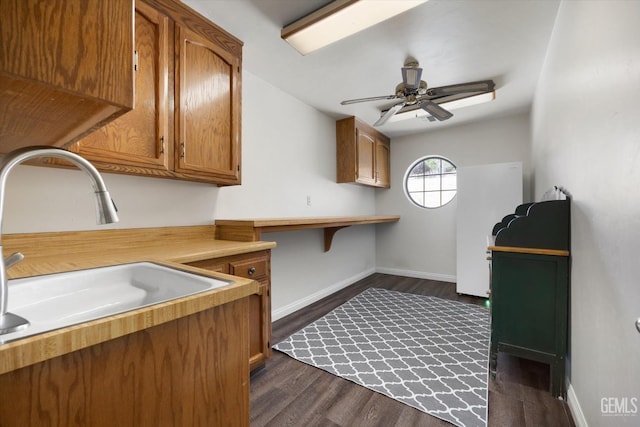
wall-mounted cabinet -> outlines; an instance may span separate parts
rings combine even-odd
[[[241,66],[242,42],[238,40],[181,3],[170,0],[138,0],[136,4],[135,21],[137,61],[136,82],[136,105],[134,110],[71,146],[71,150],[81,154],[102,171],[197,181],[226,185],[240,184],[241,94]]]
[[[367,124],[354,117],[349,117],[336,122],[337,162],[337,183],[356,183],[375,187],[390,188],[390,139]]]
[[[134,68],[133,0],[13,0],[0,2],[0,14],[2,21],[0,28],[0,141],[0,152],[5,153],[20,147],[32,145],[48,145],[61,146],[79,139],[96,128],[115,119],[133,108]]]

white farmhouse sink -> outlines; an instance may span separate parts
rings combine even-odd
[[[8,286],[8,311],[27,319],[31,323],[27,328],[0,336],[0,344],[25,337],[164,302],[232,284],[232,281],[221,280],[182,271],[149,262],[127,264],[10,280]]]

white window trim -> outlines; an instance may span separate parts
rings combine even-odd
[[[457,174],[457,170],[458,168],[455,163],[445,156],[439,155],[433,154],[435,155],[426,155],[419,158],[413,161],[406,170],[403,179],[403,191],[405,196],[410,203],[416,207],[423,209],[438,209],[447,205],[453,201],[456,198],[458,189],[457,188],[457,182],[456,185],[456,193],[450,200],[445,203],[441,205],[432,207],[428,206],[423,206],[418,203],[410,196],[409,191],[407,187],[408,179],[410,173],[417,164],[431,158],[438,158],[450,163],[455,169]],[[440,189],[440,193],[443,191]]]

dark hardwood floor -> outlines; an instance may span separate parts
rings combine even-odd
[[[264,368],[251,374],[251,427],[268,426],[280,427],[291,426],[353,427],[358,426],[411,427],[452,426],[446,422],[404,404],[333,375],[295,360],[275,350]],[[549,383],[549,371],[546,365],[513,357],[505,354],[499,354],[497,378],[489,382],[489,426],[494,427],[550,427],[574,426],[567,403],[552,397],[548,391]],[[450,299],[468,303],[483,305],[484,299],[456,294],[454,284],[427,280],[379,274],[374,274],[340,291],[278,321],[273,324],[273,344],[279,342],[353,297],[369,287],[375,287]]]

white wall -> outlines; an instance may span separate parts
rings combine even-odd
[[[640,1],[565,1],[561,5],[536,94],[532,117],[532,156],[535,166],[534,190],[537,198],[552,185],[564,186],[572,195],[572,218],[571,361],[570,381],[585,420],[591,426],[639,426],[640,420],[640,336],[633,324],[640,315],[640,171],[640,18]],[[603,413],[601,403],[616,403],[608,398],[617,398],[620,404],[626,399],[628,409],[637,411],[622,417]],[[630,404],[635,397],[636,407]]]
[[[245,71],[243,75],[243,140],[242,144],[243,182],[241,186],[218,188],[207,184],[109,174],[103,176],[119,209],[121,222],[106,228],[129,228],[209,224],[219,218],[349,215],[374,214],[374,189],[335,182],[335,124],[334,120]],[[263,235],[264,240],[275,240],[280,246],[273,251],[273,307],[276,317],[297,307],[300,299],[309,301],[374,271],[375,265],[375,226],[359,226],[339,231],[335,236],[332,250],[324,254],[322,232],[317,230]],[[101,229],[95,223],[94,201],[89,181],[80,171],[28,166],[18,166],[9,177],[5,202],[4,233],[59,231]],[[311,205],[307,206],[307,196],[311,196]]]
[[[243,185],[221,188],[214,207],[214,218],[317,216],[374,214],[375,190],[357,185],[336,183],[336,161],[335,120],[323,114],[245,71],[243,78]],[[273,318],[277,319],[373,272],[375,268],[375,226],[356,226],[336,232],[331,251],[323,253],[324,242],[322,230],[312,230],[263,234],[263,239],[276,241],[278,245],[272,252],[272,296]],[[307,196],[311,196],[311,205],[307,206]]]
[[[377,192],[376,209],[377,213],[400,214],[402,219],[392,227],[379,228],[376,237],[376,263],[378,271],[403,275],[455,282],[456,266],[456,199],[443,207],[436,209],[425,209],[416,207],[406,198],[403,188],[404,175],[415,160],[427,155],[438,155],[446,157],[459,167],[486,164],[519,161],[523,162],[525,200],[529,199],[530,167],[529,154],[530,132],[528,113],[458,126],[439,131],[393,139],[391,145],[391,164],[392,186],[390,190]]]

